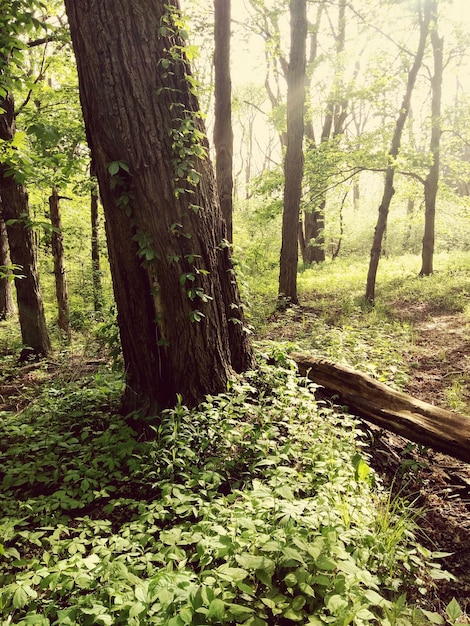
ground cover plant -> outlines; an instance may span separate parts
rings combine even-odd
[[[41,396],[22,413],[2,412],[2,528],[1,611],[4,624],[255,624],[404,624],[439,623],[439,616],[406,605],[406,589],[411,579],[425,595],[433,579],[445,576],[432,553],[418,545],[413,536],[414,513],[393,505],[369,466],[353,419],[314,399],[313,387],[297,378],[286,360],[283,367],[264,366],[236,381],[226,394],[210,398],[194,412],[181,405],[164,415],[160,426],[148,426],[153,436],[143,439],[113,410],[122,384],[114,372],[101,372],[58,387],[52,382],[44,387]]]

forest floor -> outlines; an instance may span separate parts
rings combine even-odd
[[[439,604],[434,608],[441,611],[454,596],[469,616],[466,622],[470,623],[470,465],[445,455],[407,444],[406,440],[396,435],[382,431],[371,446],[373,465],[390,483],[395,480],[395,488],[410,498],[417,497],[416,503],[423,511],[419,519],[422,543],[432,549],[452,553],[443,562],[443,567],[457,578],[456,582],[438,581],[434,601]],[[462,314],[433,310],[428,306],[417,306],[399,310],[397,305],[397,315],[405,317],[414,327],[414,347],[409,356],[411,376],[405,391],[416,398],[449,409],[449,389],[459,388],[463,396],[461,401],[462,413],[465,404],[462,400],[470,400],[470,389],[463,384],[470,379],[470,341],[468,319]],[[405,456],[407,471],[403,472],[404,450],[410,449]]]
[[[363,423],[367,436],[371,465],[381,476],[385,485],[421,511],[418,520],[420,543],[432,550],[451,554],[441,560],[443,568],[455,576],[455,581],[438,580],[431,598],[427,594],[424,608],[442,613],[448,603],[455,597],[464,613],[459,623],[470,623],[470,465],[448,456],[414,444],[395,434],[370,424]],[[410,377],[405,392],[417,398],[447,409],[456,410],[449,400],[453,394],[458,397],[458,408],[461,413],[470,414],[470,338],[468,318],[464,314],[442,310],[425,303],[397,303],[392,306],[392,316],[409,324],[413,329],[413,345],[405,358]],[[267,338],[290,341],[305,331],[309,316],[316,313],[308,306],[302,307],[302,301],[298,309],[298,329],[295,328],[297,316],[290,316],[284,337],[278,335],[282,323],[276,323],[276,337],[268,329]],[[407,596],[420,604],[419,594],[410,588]],[[282,317],[282,313],[274,313],[272,318]]]
[[[408,589],[408,599],[442,614],[448,603],[455,598],[464,612],[458,623],[470,623],[470,465],[412,443],[390,432],[364,422],[371,465],[382,478],[384,484],[421,511],[417,520],[419,528],[418,540],[431,550],[451,554],[441,560],[442,567],[455,576],[456,581],[438,580],[432,593],[421,600],[417,591]],[[413,329],[413,345],[406,356],[409,381],[404,391],[427,402],[455,410],[450,401],[449,388],[459,395],[459,412],[470,413],[470,365],[470,337],[468,320],[463,313],[452,313],[424,304],[397,304],[393,306],[393,316],[410,324]],[[5,376],[0,387],[0,410],[22,411],[35,396],[35,390],[57,374],[55,364],[51,363],[46,368],[31,364],[14,370],[14,377]],[[269,324],[263,338],[290,341],[305,332],[309,316],[315,316],[315,310],[301,303],[297,309],[298,315],[290,315],[288,324],[282,323],[283,313],[275,312],[271,318],[276,330]],[[95,370],[101,361],[84,361],[79,358],[70,363],[71,368]]]

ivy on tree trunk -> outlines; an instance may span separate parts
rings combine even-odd
[[[150,414],[176,402],[179,395],[187,405],[197,404],[206,394],[224,391],[234,371],[241,371],[253,366],[253,356],[247,333],[224,223],[220,209],[193,77],[185,53],[186,32],[177,0],[103,0],[85,3],[78,0],[65,1],[77,63],[82,108],[105,216],[110,263],[126,372],[126,387],[123,402],[125,412],[141,409]]]

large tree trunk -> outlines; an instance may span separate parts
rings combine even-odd
[[[62,230],[60,211],[60,198],[56,187],[53,187],[49,202],[50,218],[52,226],[52,250],[54,265],[55,286],[58,309],[58,316],[57,320],[58,326],[65,334],[66,338],[70,341],[71,337],[70,319],[68,299],[68,291],[66,275]]]
[[[66,0],[66,7],[77,61],[82,109],[105,214],[110,263],[127,378],[123,410],[143,409],[152,412],[176,403],[178,393],[186,404],[195,405],[207,394],[223,391],[234,370],[241,371],[252,366],[253,356],[245,329],[243,313],[226,238],[227,234],[218,203],[212,167],[207,154],[208,148],[177,19],[179,9],[177,0],[89,0]]]
[[[420,35],[418,47],[411,69],[409,70],[406,90],[397,120],[389,152],[389,164],[386,170],[384,189],[382,200],[378,212],[378,218],[374,233],[368,272],[365,297],[372,304],[375,299],[375,289],[378,266],[382,250],[383,237],[386,230],[389,210],[392,198],[395,192],[394,185],[394,178],[396,166],[396,160],[400,150],[403,129],[410,109],[411,98],[418,72],[422,64],[431,17],[431,4],[434,0],[424,0],[423,13],[420,19]]]
[[[17,183],[6,164],[0,164],[0,192],[3,218],[7,226],[7,231],[10,249],[10,257],[13,264],[21,268],[21,277],[15,278],[19,318],[24,349],[23,356],[32,353],[39,356],[45,356],[52,350],[46,324],[43,304],[40,292],[39,279],[34,251],[33,233],[29,223],[29,207],[27,194],[23,184]],[[14,103],[12,95],[8,94],[0,100],[0,109],[4,110],[0,117],[0,138],[7,141],[12,139],[15,132],[14,109]]]
[[[454,413],[419,400],[401,392],[396,391],[366,375],[352,369],[324,360],[295,353],[290,355],[298,365],[300,374],[340,396],[339,403],[346,404],[351,412],[410,440],[470,463],[470,417]]]
[[[230,64],[231,16],[231,0],[214,0],[214,40],[215,44],[214,55],[214,88],[215,92],[214,127],[214,145],[216,156],[216,178],[221,210],[227,226],[227,238],[231,242],[233,238],[232,216],[233,208],[232,196],[233,192],[233,135],[231,117],[231,87]]]
[[[291,0],[290,4],[291,34],[291,41],[289,67],[287,74],[288,80],[287,109],[287,145],[284,163],[284,204],[282,224],[282,243],[280,259],[279,297],[294,303],[298,302],[297,289],[298,242],[298,226],[300,215],[300,206],[303,170],[304,103],[305,99],[306,45],[307,30],[306,0]]]
[[[438,14],[436,0],[432,2],[432,20],[431,39],[434,61],[434,75],[431,81],[432,87],[432,97],[431,132],[430,149],[432,161],[424,186],[425,206],[425,224],[422,245],[422,266],[420,272],[421,277],[433,274],[433,265],[435,234],[435,213],[439,179],[441,124],[441,104],[443,69],[443,38],[439,37],[437,25]]]
[[[15,311],[11,277],[11,273],[8,268],[10,265],[10,261],[8,241],[6,227],[3,219],[1,216],[1,203],[0,205],[0,321],[11,317]]]

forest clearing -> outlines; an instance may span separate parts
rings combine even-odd
[[[264,626],[409,626],[470,624],[470,149],[470,22],[465,0],[212,0],[16,0],[0,3],[0,617],[1,626],[225,625]]]

